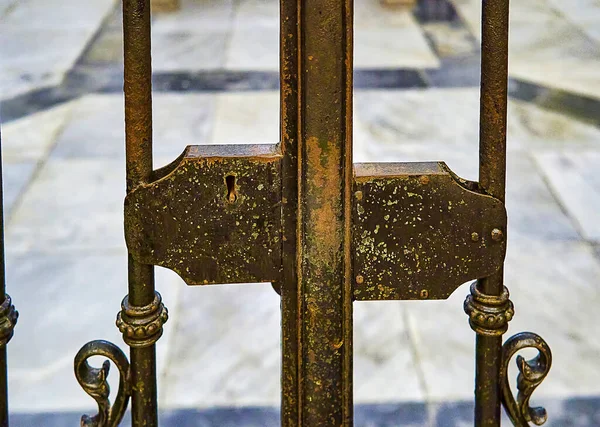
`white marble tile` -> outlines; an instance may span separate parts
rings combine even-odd
[[[451,0],[457,10],[457,11],[473,35],[479,40],[481,36],[481,2],[478,0]]]
[[[560,205],[550,190],[531,155],[526,152],[512,152],[507,158],[507,187],[506,204],[508,216],[508,239],[509,245],[521,245],[523,241],[549,242],[566,240],[577,241],[580,237],[571,219]]]
[[[65,72],[72,66],[84,48],[90,36],[86,30],[57,30],[37,31],[20,28],[0,31],[0,71],[2,75],[13,73],[20,73],[35,76],[39,76],[50,73]]]
[[[252,28],[248,28],[244,25],[239,25],[234,28],[229,44],[226,55],[225,68],[232,70],[255,71],[279,71],[279,28],[275,25],[263,25]]]
[[[356,120],[364,131],[355,137],[355,146],[363,145],[369,161],[410,161],[405,156],[415,149],[420,150],[425,147],[430,151],[427,160],[445,160],[444,154],[453,151],[458,156],[471,155],[475,160],[479,135],[478,123],[479,111],[479,94],[477,89],[421,90],[359,91],[355,96]],[[519,148],[519,142],[512,138],[509,143],[510,150]],[[398,151],[396,157],[391,153]]]
[[[436,48],[437,55],[443,58],[448,57],[468,57],[478,55],[478,47],[473,41],[473,37],[470,31],[463,26],[449,25],[445,22],[433,22],[427,23],[422,26],[427,35],[433,42]]]
[[[597,175],[600,165],[600,149],[595,151],[557,151],[539,152],[535,154],[535,158],[549,184],[565,209],[576,224],[583,237],[596,243],[600,242],[600,226],[598,222],[598,212],[600,212],[600,180]]]
[[[596,0],[572,0],[567,2],[558,0],[548,0],[548,3],[563,14],[572,24],[578,27],[588,35],[600,43],[600,30],[597,24],[600,17],[600,3]]]
[[[552,348],[553,356],[553,367],[549,376],[535,394],[539,397],[564,397],[576,395],[589,395],[598,393],[600,374],[595,367],[600,356],[600,347],[594,328],[598,321],[598,312],[594,309],[600,297],[596,284],[600,271],[600,266],[591,249],[587,245],[577,242],[525,242],[510,246],[506,265],[506,284],[511,290],[511,298],[515,304],[516,314],[507,336],[521,331],[528,330],[538,333],[546,339]],[[472,400],[474,385],[474,334],[470,329],[462,307],[463,300],[468,291],[468,284],[455,292],[447,302],[405,303],[410,314],[411,326],[419,341],[418,352],[426,380],[428,400]]]
[[[414,27],[391,29],[384,28],[380,29],[369,28],[357,29],[354,42],[354,68],[361,68],[435,68],[439,66],[439,61],[430,48],[416,23]]]
[[[279,3],[275,0],[239,0],[234,7],[234,15],[231,38],[228,43],[225,64],[225,69],[252,71],[279,71]]]
[[[216,96],[215,128],[209,143],[220,144],[259,143],[275,143],[279,141],[279,92],[272,92],[262,91],[256,92],[224,93]]]
[[[79,386],[73,374],[73,359],[80,347],[90,340],[106,339],[118,345],[128,354],[127,349],[114,323],[122,298],[127,294],[126,273],[127,259],[123,250],[110,254],[97,254],[82,253],[72,256],[24,254],[19,256],[9,255],[7,265],[7,288],[20,314],[19,321],[9,348],[9,385],[12,410],[20,412],[34,412],[70,410],[84,410],[93,408],[93,401]],[[171,319],[165,326],[165,333],[157,345],[157,370],[162,373],[165,366],[169,340],[177,317],[177,294],[181,287],[177,277],[172,273],[160,270],[157,275],[157,286],[170,312]],[[118,371],[113,366],[109,379],[115,394],[118,375]],[[98,367],[103,361],[100,357],[90,362]]]
[[[3,192],[5,223],[7,223],[11,212],[17,201],[31,179],[35,171],[36,163],[32,162],[28,162],[10,163],[4,162],[2,166]]]
[[[32,114],[8,123],[2,126],[2,150],[3,160],[7,162],[38,161],[47,155],[62,132],[71,115],[75,102],[69,102],[44,111]]]
[[[357,91],[355,95],[355,126],[361,130],[355,136],[355,147],[361,146],[369,161],[404,161],[390,154],[397,151],[402,155],[415,151],[431,150],[428,160],[438,160],[446,158],[437,153],[453,156],[477,156],[479,135],[479,90],[475,88],[462,89],[430,89],[420,90]],[[545,147],[596,147],[600,138],[600,130],[594,126],[576,121],[559,113],[544,110],[532,104],[510,100],[508,110],[507,146],[509,151]]]
[[[354,358],[354,400],[356,404],[393,402],[404,401],[419,401],[424,399],[424,390],[422,389],[417,362],[414,357],[414,344],[411,340],[406,322],[404,311],[398,302],[391,301],[387,302],[354,302],[354,340],[353,344]]]
[[[421,29],[412,14],[404,9],[385,8],[378,0],[364,0],[355,2],[354,68],[434,68],[439,66],[439,61],[430,48]]]
[[[230,30],[234,10],[233,6],[234,0],[181,0],[181,6],[179,10],[174,12],[158,14],[153,17],[152,28],[153,35],[158,35],[161,33],[198,33],[216,31],[226,31]]]
[[[552,243],[546,242],[530,242],[522,245],[512,245],[509,250],[506,273],[506,284],[511,290],[511,298],[515,305],[516,315],[511,324],[510,333],[528,330],[538,333],[548,341],[553,353],[553,368],[548,378],[539,390],[540,396],[549,395],[560,397],[590,395],[599,394],[600,374],[597,368],[597,361],[600,356],[600,339],[597,333],[599,311],[595,309],[600,301],[600,295],[597,284],[600,276],[600,266],[592,248],[587,244],[579,242]]]
[[[165,379],[164,407],[195,407],[257,405],[278,405],[280,398],[280,299],[269,284],[194,287],[184,289],[180,300],[178,325],[170,353],[169,364]]]
[[[245,28],[253,28],[267,26],[279,27],[279,0],[237,0],[235,6],[235,24]]]
[[[225,48],[230,33],[223,31],[213,30],[215,31],[191,32],[159,32],[153,36],[152,55],[153,71],[158,72],[173,72],[222,69],[226,59]]]
[[[10,9],[18,0],[0,0],[0,19],[3,19],[6,14]]]
[[[98,29],[104,18],[118,3],[114,0],[91,0],[83,2],[76,0],[19,0],[3,18],[2,26],[5,30],[10,27],[32,30],[85,30],[93,32]]]
[[[510,72],[512,76],[546,86],[596,97],[600,97],[600,82],[597,78],[600,67],[600,45],[591,39],[560,12],[540,0],[533,2],[523,2],[511,11],[510,56]]]
[[[123,200],[125,192],[124,162],[115,160],[98,160],[82,159],[63,160],[50,160],[43,166],[23,197],[21,202],[13,212],[11,221],[6,229],[6,243],[13,251],[24,252],[30,250],[53,253],[57,252],[89,250],[100,251],[124,247],[123,226]]]
[[[26,0],[15,3],[2,17],[2,25],[0,29],[0,86],[1,98],[5,99],[38,88],[55,85],[61,82],[65,73],[72,67],[115,4],[115,0],[94,0],[87,2],[81,2],[74,0]]]
[[[124,101],[122,95],[88,95],[77,102],[73,108],[71,118],[62,133],[52,154],[52,158],[61,159],[125,159]],[[205,94],[155,94],[153,98],[153,133],[154,137],[153,148],[156,167],[162,166],[165,162],[176,158],[187,145],[207,143],[212,129],[213,109],[213,95]]]
[[[468,324],[467,318],[462,309],[462,303],[466,294],[468,287],[461,287],[446,301],[414,301],[400,303],[407,314],[407,325],[417,348],[416,353],[424,380],[425,400],[468,400],[472,399],[474,372],[473,354],[474,350],[474,335]]]

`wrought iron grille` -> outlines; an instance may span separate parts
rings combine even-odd
[[[508,31],[508,0],[483,1],[481,82],[480,167],[479,183],[458,178],[444,163],[352,164],[353,28],[353,0],[281,0],[280,36],[281,128],[280,143],[272,145],[190,146],[172,164],[154,171],[152,163],[152,115],[150,37],[150,0],[123,0],[127,182],[124,222],[129,261],[129,289],[116,322],[130,350],[130,359],[115,345],[101,340],[87,343],[75,357],[75,374],[82,387],[98,403],[98,414],[82,417],[81,426],[117,426],[131,401],[132,426],[157,426],[157,401],[155,347],[169,314],[154,286],[154,265],[173,269],[190,285],[270,282],[281,297],[282,327],[281,422],[283,426],[350,426],[353,422],[352,371],[352,303],[356,300],[424,300],[448,298],[462,283],[475,280],[463,306],[476,337],[475,426],[499,426],[502,403],[515,426],[542,425],[547,418],[544,408],[529,408],[530,395],[550,371],[552,353],[543,339],[532,333],[521,333],[501,343],[514,312],[503,278],[506,237],[505,182]],[[0,425],[8,426],[6,347],[18,317],[8,294],[0,307]],[[515,399],[509,386],[508,365],[515,353],[528,346],[539,350],[538,356],[529,362],[518,356],[518,395]],[[114,399],[109,403],[108,361],[99,369],[89,366],[88,358],[99,355],[109,358],[120,372],[120,383]],[[0,270],[0,294],[4,295],[4,269]]]

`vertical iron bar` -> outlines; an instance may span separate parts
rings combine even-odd
[[[128,192],[149,180],[152,172],[152,114],[150,0],[123,0],[124,56],[124,87],[125,99],[127,186]],[[131,348],[132,422],[134,426],[154,427],[158,425],[157,416],[157,408],[155,344],[142,348]],[[133,306],[141,307],[152,303],[155,297],[154,274],[153,266],[139,264],[129,255],[129,303]]]
[[[352,163],[352,0],[297,0],[281,2],[281,70],[282,134],[284,202],[284,279],[281,285],[283,326],[282,426],[352,426],[352,309],[350,241]]]
[[[480,124],[480,186],[490,195],[504,201],[505,197],[506,165],[506,133],[507,111],[509,4],[509,0],[483,0],[482,15],[481,99]],[[501,393],[499,379],[501,360],[502,336],[489,336],[478,334],[476,340],[476,394],[475,426],[500,426]],[[478,281],[478,288],[483,294],[498,296],[503,293],[503,269],[493,275]]]
[[[287,427],[302,426],[301,412],[302,400],[299,372],[301,364],[300,350],[301,346],[298,328],[299,313],[301,312],[298,282],[298,267],[297,252],[298,236],[301,224],[297,219],[299,186],[300,179],[298,163],[300,110],[299,51],[299,0],[280,0],[280,115],[280,137],[283,156],[282,163],[282,186],[283,190],[282,207],[282,259],[283,273],[280,285],[282,324],[281,425]]]
[[[7,360],[7,349],[5,344],[0,347],[0,427],[9,427],[8,397],[8,383]],[[3,199],[3,174],[1,148],[1,134],[0,136],[0,264],[0,301],[4,303],[6,296],[5,258],[4,237],[4,208]]]

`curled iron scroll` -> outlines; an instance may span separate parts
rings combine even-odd
[[[541,337],[534,333],[526,332],[515,335],[508,339],[503,346],[503,359],[500,376],[502,391],[502,400],[506,411],[513,424],[517,427],[528,427],[532,423],[539,426],[545,423],[547,419],[546,409],[542,407],[529,407],[530,399],[535,389],[539,386],[549,373],[552,362],[552,354],[549,346]],[[538,349],[538,355],[530,360],[526,360],[521,356],[517,356],[516,362],[520,373],[517,378],[517,395],[516,400],[511,390],[508,377],[508,366],[514,355],[522,349],[533,348]]]
[[[98,413],[94,416],[82,415],[81,422],[81,427],[115,427],[119,425],[127,408],[131,392],[129,380],[129,363],[126,356],[119,347],[107,341],[97,340],[85,344],[76,355],[74,362],[75,374],[79,383],[88,395],[95,399],[98,405]],[[112,406],[109,399],[110,389],[107,381],[110,365],[109,360],[105,360],[101,368],[94,368],[89,365],[88,359],[94,356],[105,356],[113,362],[119,371],[120,376],[118,393]]]

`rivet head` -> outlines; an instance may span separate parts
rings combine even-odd
[[[358,200],[362,200],[363,196],[363,195],[362,191],[356,191],[355,194],[356,199]]]
[[[504,239],[503,232],[499,229],[496,228],[492,230],[491,234],[492,240],[496,241],[500,241]]]
[[[364,283],[364,277],[361,275],[357,275],[356,278],[356,283],[360,284]]]
[[[420,183],[423,185],[427,185],[430,181],[429,177],[425,175],[424,175],[420,177]]]
[[[424,299],[428,298],[429,294],[428,295],[428,291],[427,289],[423,289],[422,291],[421,289],[420,295],[422,299]]]
[[[478,242],[479,240],[479,234],[477,232],[473,232],[471,235],[471,240],[474,242]]]

